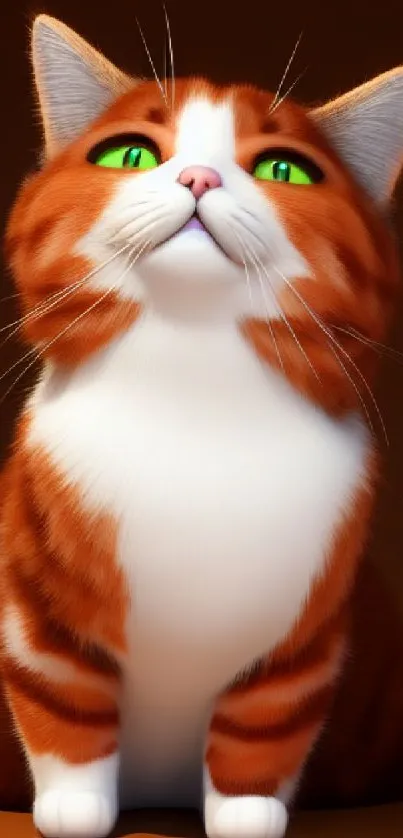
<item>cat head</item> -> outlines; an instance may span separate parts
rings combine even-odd
[[[63,364],[76,364],[111,343],[151,309],[163,317],[241,329],[258,354],[304,393],[330,410],[364,409],[367,395],[364,382],[373,375],[375,356],[370,342],[382,339],[393,309],[398,275],[396,253],[384,216],[398,175],[403,151],[403,68],[398,68],[314,111],[248,85],[218,86],[199,78],[144,81],[125,75],[62,23],[41,14],[34,23],[32,45],[33,65],[44,129],[45,159],[41,170],[25,182],[12,213],[7,234],[7,249],[24,310],[23,325],[25,337],[40,349],[42,355]]]

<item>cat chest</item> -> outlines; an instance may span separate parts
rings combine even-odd
[[[149,682],[146,692],[152,693],[165,668],[192,664],[205,683],[207,669],[212,691],[274,645],[289,630],[299,612],[313,578],[319,572],[329,552],[331,538],[363,473],[367,441],[359,422],[335,423],[300,397],[280,377],[263,367],[235,329],[199,335],[143,322],[131,334],[62,384],[54,396],[55,381],[44,382],[36,393],[32,437],[47,447],[63,472],[80,485],[92,507],[112,513],[119,522],[118,562],[124,569],[133,599],[127,632],[136,639],[136,681]],[[197,690],[197,674],[191,687]]]

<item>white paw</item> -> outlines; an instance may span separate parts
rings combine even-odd
[[[64,790],[48,790],[37,797],[34,804],[33,815],[35,825],[45,838],[105,838],[113,829],[117,816],[117,806],[115,801],[105,795],[90,791],[75,792]]]
[[[208,838],[283,838],[287,827],[288,817],[286,808],[281,801],[273,797],[248,796],[232,797],[226,797],[212,793],[206,795],[205,812],[205,827]]]

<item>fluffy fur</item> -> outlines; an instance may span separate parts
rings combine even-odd
[[[395,246],[382,214],[400,162],[396,137],[396,91],[403,92],[402,71],[394,71],[355,95],[314,113],[249,86],[218,87],[201,79],[154,82],[131,81],[58,22],[40,16],[34,30],[34,62],[45,128],[47,162],[22,188],[9,222],[6,246],[23,308],[22,331],[44,361],[43,371],[19,422],[14,450],[3,477],[2,536],[2,618],[3,676],[8,702],[28,760],[35,787],[34,820],[44,836],[103,836],[113,828],[119,806],[198,805],[202,795],[208,838],[281,838],[287,826],[287,809],[329,711],[346,651],[350,595],[367,535],[376,481],[377,457],[372,430],[378,418],[371,390],[376,370],[370,343],[384,338],[394,307],[398,276]],[[87,159],[92,149],[112,136],[145,135],[161,153],[161,166],[144,172],[100,168]],[[323,174],[322,182],[308,187],[256,181],[252,167],[264,150],[280,149],[307,157]],[[214,168],[222,185],[197,197],[180,180],[181,173],[195,165]],[[371,154],[366,139],[371,112],[382,128],[384,158]],[[203,228],[185,227],[196,211]]]

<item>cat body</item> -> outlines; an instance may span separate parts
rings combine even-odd
[[[336,422],[314,408],[273,371],[266,370],[233,325],[171,323],[155,313],[144,315],[128,334],[60,382],[58,371],[46,375],[34,394],[29,443],[41,447],[68,481],[80,486],[90,510],[102,508],[119,520],[117,560],[125,575],[132,605],[126,619],[127,654],[122,657],[124,692],[121,722],[123,800],[128,808],[138,805],[183,805],[188,780],[199,780],[205,739],[215,697],[251,665],[274,650],[292,629],[316,575],[322,572],[332,538],[340,522],[345,497],[356,492],[365,476],[370,445],[367,429],[356,418]],[[199,804],[200,788],[196,782],[191,803]],[[295,510],[290,527],[289,504]]]
[[[23,333],[43,359],[43,370],[19,420],[14,449],[3,476],[2,541],[2,670],[6,693],[35,783],[35,825],[49,838],[108,835],[121,807],[202,805],[208,838],[281,838],[303,769],[327,718],[347,647],[349,601],[371,518],[378,458],[371,428],[375,366],[371,343],[382,339],[394,309],[398,275],[395,247],[377,203],[385,204],[396,176],[399,143],[396,113],[403,90],[402,72],[398,69],[351,96],[313,112],[244,85],[219,88],[199,78],[161,83],[130,80],[62,24],[40,15],[34,28],[34,63],[45,128],[47,163],[23,187],[8,225],[7,246],[23,308]],[[368,161],[368,119],[375,105],[384,133],[381,154]],[[60,97],[60,73],[65,73],[65,95]]]

